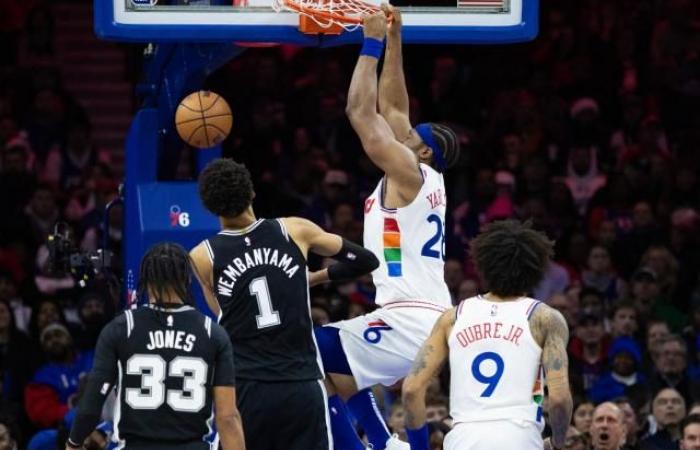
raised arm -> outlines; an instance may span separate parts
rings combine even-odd
[[[199,282],[206,301],[213,314],[220,315],[221,309],[214,292],[213,279],[213,264],[212,257],[209,253],[206,243],[203,241],[189,252],[192,261],[194,274]]]
[[[365,43],[353,73],[349,91],[346,113],[368,156],[388,177],[398,183],[399,190],[404,197],[412,199],[422,184],[422,177],[419,170],[417,157],[409,148],[397,141],[391,128],[387,122],[377,111],[377,78],[378,50],[386,33],[387,23],[384,11],[364,18],[364,29]]]
[[[363,247],[332,233],[327,232],[309,220],[296,217],[291,217],[283,219],[286,227],[294,241],[300,248],[306,257],[309,251],[319,255],[334,258],[337,262],[327,268],[310,274],[309,282],[311,286],[330,281],[343,281],[353,279],[375,270],[379,265],[379,261],[373,253]]]
[[[540,305],[535,311],[530,323],[533,336],[543,348],[542,357],[542,364],[544,368],[546,384],[548,391],[547,400],[549,421],[552,429],[552,444],[557,448],[563,448],[565,444],[566,432],[571,420],[573,405],[572,397],[569,384],[567,346],[569,338],[569,331],[565,319],[557,310],[545,305]]]
[[[454,324],[455,312],[453,308],[445,312],[436,323],[430,335],[419,351],[409,374],[404,381],[402,391],[403,406],[406,412],[405,417],[406,430],[412,449],[428,449],[428,432],[426,422],[426,411],[425,398],[430,379],[439,373],[449,355],[449,350],[447,339]]]
[[[411,127],[409,116],[409,98],[406,85],[403,67],[401,32],[402,23],[401,10],[385,3],[382,7],[384,11],[392,16],[392,22],[388,25],[386,54],[380,78],[378,91],[379,99],[379,112],[388,123],[397,139],[401,142],[408,137]]]

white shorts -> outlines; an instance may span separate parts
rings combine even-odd
[[[422,301],[407,300],[394,302],[366,315],[328,325],[339,329],[340,340],[358,389],[362,389],[378,384],[391,386],[408,374],[418,351],[429,335],[435,323],[445,309],[445,307]]]
[[[443,445],[444,450],[502,450],[506,449],[529,450],[542,450],[544,445],[539,425],[534,422],[518,420],[499,420],[497,421],[486,421],[462,423],[457,424],[445,437]]]

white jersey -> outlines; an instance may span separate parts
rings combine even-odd
[[[414,199],[409,205],[400,208],[390,209],[383,206],[385,178],[380,181],[374,191],[365,201],[364,246],[373,252],[379,259],[381,265],[371,274],[376,288],[376,303],[381,306],[400,300],[418,299],[446,307],[451,306],[451,297],[444,280],[444,241],[446,200],[443,176],[428,165],[420,164],[420,168],[423,178],[423,185]]]
[[[540,302],[530,298],[522,298],[516,301],[493,302],[478,296],[462,301],[456,309],[456,320],[448,339],[451,374],[450,408],[455,423],[465,423],[498,420],[513,420],[535,422],[543,426],[541,403],[543,394],[541,360],[542,349],[531,334],[528,319]]]

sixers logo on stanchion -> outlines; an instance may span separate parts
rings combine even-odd
[[[377,320],[379,321],[369,322],[368,326],[363,335],[364,339],[368,342],[374,344],[378,343],[381,339],[381,332],[383,331],[392,330],[392,327],[388,326],[383,320]]]
[[[189,213],[181,211],[180,207],[177,205],[172,205],[170,208],[170,227],[189,227],[190,223]]]

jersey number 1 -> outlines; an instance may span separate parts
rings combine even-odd
[[[257,301],[260,314],[256,316],[257,328],[261,329],[281,324],[279,313],[273,309],[271,301],[270,293],[266,277],[260,277],[255,279],[250,283],[249,288],[251,295],[255,296]]]

